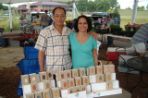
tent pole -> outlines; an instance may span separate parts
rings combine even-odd
[[[13,27],[12,24],[12,16],[11,7],[11,3],[9,3],[9,9],[8,7],[9,11],[9,21],[10,31],[12,32]]]
[[[134,0],[133,8],[132,17],[131,23],[133,23],[131,24],[135,23],[136,16],[137,14],[137,10],[138,0]]]

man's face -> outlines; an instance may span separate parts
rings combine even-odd
[[[56,9],[54,14],[53,15],[53,19],[54,23],[56,26],[60,26],[64,25],[65,20],[66,16],[63,9]]]

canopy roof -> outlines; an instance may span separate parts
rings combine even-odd
[[[52,1],[64,1],[62,0],[0,0],[0,3],[16,3],[29,2],[42,1],[49,1],[47,2]],[[73,0],[68,0],[71,1]]]

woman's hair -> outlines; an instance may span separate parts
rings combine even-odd
[[[92,23],[89,17],[85,16],[86,15],[83,15],[79,16],[76,20],[74,24],[74,28],[77,33],[79,31],[78,26],[79,19],[82,18],[86,19],[87,25],[88,23],[88,28],[87,32],[91,32],[90,31],[92,28]]]
[[[56,10],[58,9],[62,9],[64,12],[66,16],[66,11],[64,7],[58,6],[59,7],[55,7],[52,11],[53,16],[54,15]]]

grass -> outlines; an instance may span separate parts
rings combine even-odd
[[[119,10],[119,11],[121,18],[121,26],[124,30],[124,25],[125,25],[131,22],[132,12],[132,10]],[[137,11],[136,23],[139,24],[141,24],[148,23],[148,17],[147,19],[148,15],[148,10],[144,11]],[[4,28],[6,32],[7,31],[10,31],[9,26],[9,19],[8,21],[9,17],[7,16],[2,16],[2,12],[0,10],[0,27]],[[13,17],[13,28],[14,30],[18,30],[19,28],[19,15],[18,14],[14,14]],[[71,19],[72,15],[70,13],[67,18],[67,19]]]
[[[1,16],[0,19],[0,27],[5,28],[3,29],[7,32],[8,31],[10,31],[9,22],[9,16]],[[13,27],[13,30],[18,30],[19,28],[19,18],[18,17],[20,16],[15,15],[14,14],[12,23]]]
[[[119,10],[119,11],[121,18],[121,27],[124,28],[124,24],[125,25],[131,22],[132,14],[132,10]],[[137,11],[137,13],[136,20],[135,20],[137,24],[141,24],[148,23],[148,10],[144,10],[146,11]]]

